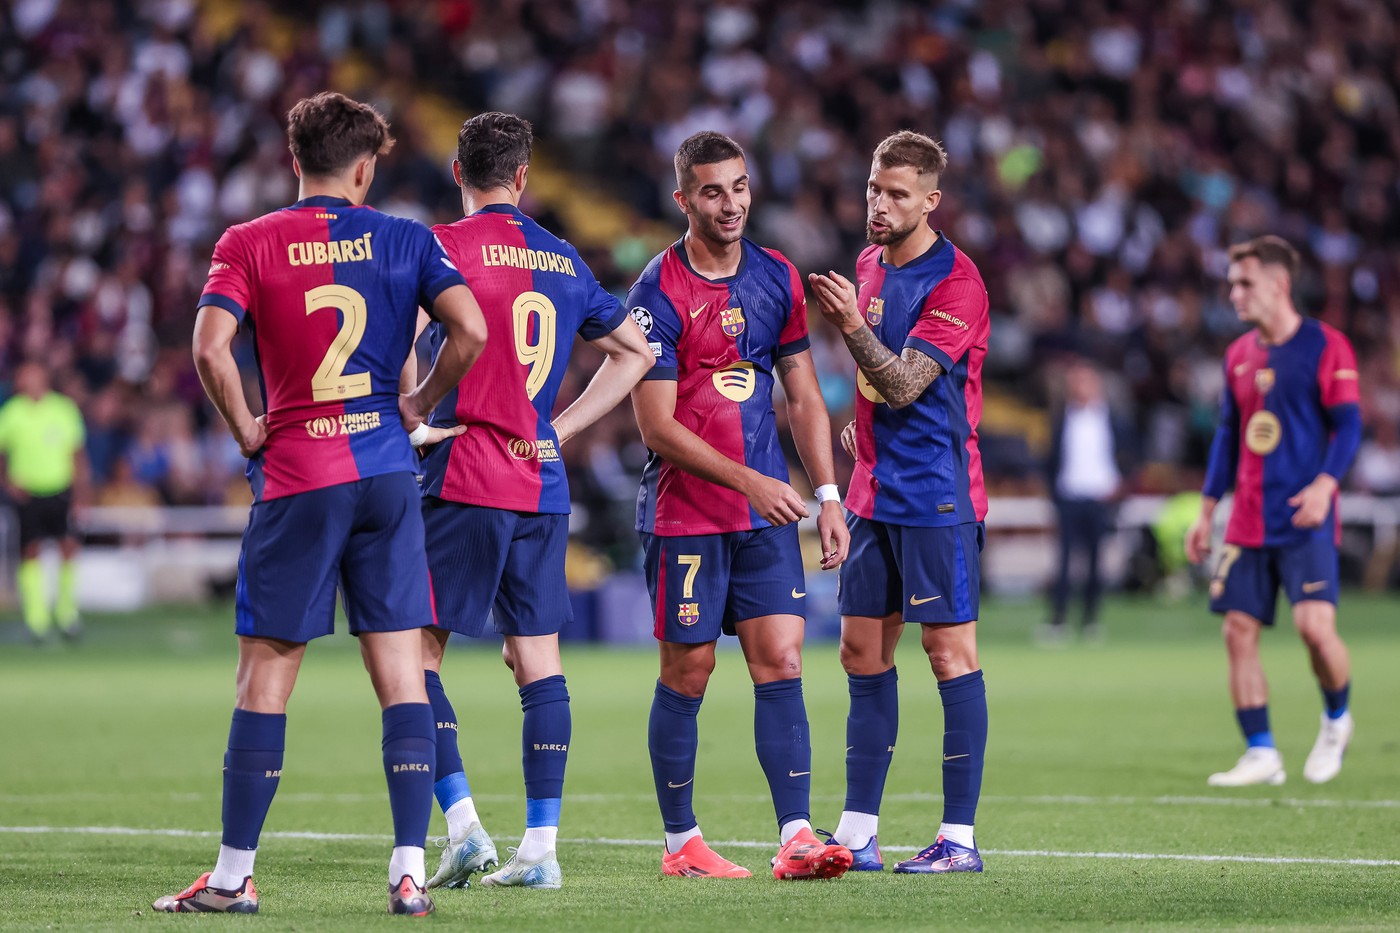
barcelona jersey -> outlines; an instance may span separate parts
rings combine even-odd
[[[987,505],[977,433],[982,407],[982,369],[989,338],[989,308],[986,288],[974,263],[941,234],[922,256],[898,268],[883,261],[880,245],[865,249],[857,261],[858,307],[878,340],[898,355],[911,346],[935,360],[944,370],[917,399],[902,409],[892,409],[859,369],[856,374],[856,462],[846,505],[857,516],[899,525],[932,527],[978,522],[985,517]]]
[[[743,239],[739,268],[733,276],[709,280],[692,270],[681,240],[653,259],[628,294],[627,306],[649,341],[658,362],[645,378],[677,381],[676,420],[724,456],[772,478],[787,482],[788,470],[776,428],[772,397],[776,360],[809,348],[805,298],[799,273],[784,256]],[[644,471],[637,507],[637,530],[664,536],[728,533],[768,527],[769,523],[753,511],[744,494],[693,476],[652,453]]]
[[[227,230],[215,246],[209,276],[198,305],[224,308],[252,333],[267,420],[267,443],[250,462],[248,473],[257,500],[269,500],[396,471],[414,472],[417,463],[398,415],[399,377],[413,343],[419,306],[429,308],[446,288],[465,283],[429,230],[419,222],[387,215],[339,198],[318,195]]]
[[[610,333],[627,318],[619,301],[600,286],[572,246],[551,234],[512,205],[493,203],[450,225],[439,225],[433,229],[467,279],[484,313],[489,336],[485,349],[466,377],[441,403],[430,422],[436,426],[466,425],[467,431],[436,446],[423,463],[423,493],[453,502],[535,513],[569,513],[570,507],[567,479],[551,418],[576,336],[592,341]],[[441,325],[433,325],[430,334],[436,356],[442,338]]]
[[[1297,528],[1291,523],[1297,508],[1287,501],[1324,471],[1336,420],[1344,408],[1359,406],[1358,377],[1354,351],[1346,337],[1334,328],[1306,317],[1295,335],[1278,346],[1262,343],[1253,331],[1232,342],[1225,355],[1221,421],[1203,494],[1218,499],[1234,485],[1234,504],[1225,537],[1227,543],[1251,548],[1302,543],[1317,534],[1337,540],[1340,531],[1334,506],[1320,529]],[[1338,481],[1349,465],[1349,460],[1334,467]]]

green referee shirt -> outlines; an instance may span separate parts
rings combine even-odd
[[[0,452],[6,459],[9,481],[31,496],[53,496],[69,490],[74,483],[74,456],[85,444],[84,422],[77,406],[70,398],[55,392],[50,392],[37,401],[24,394],[14,396],[0,407]]]

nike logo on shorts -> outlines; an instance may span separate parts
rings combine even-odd
[[[909,601],[910,606],[917,606],[943,598],[939,595],[930,597],[920,598],[911,594]]]
[[[799,592],[795,586],[791,592],[791,596],[795,599],[805,597],[806,593],[805,592]]]
[[[1327,581],[1318,581],[1314,582],[1305,582],[1302,586],[1302,593],[1312,593],[1320,591],[1327,587]]]

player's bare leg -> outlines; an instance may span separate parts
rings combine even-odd
[[[488,886],[517,886],[538,889],[557,889],[563,882],[556,849],[568,748],[571,741],[571,711],[560,657],[557,633],[531,636],[505,635],[502,654],[504,663],[513,673],[520,694],[523,713],[522,741],[526,798],[526,827],[520,846],[499,870],[484,876],[482,883]]]
[[[423,641],[419,631],[411,629],[401,631],[360,633],[361,654],[383,711],[383,756],[396,840],[389,864],[389,913],[420,916],[433,910],[433,903],[424,890],[426,883],[424,849],[431,812],[436,740],[434,720],[425,687]]]
[[[757,754],[770,787],[780,830],[780,848],[772,866],[777,879],[835,878],[851,868],[851,851],[838,844],[823,844],[814,834],[810,821],[811,751],[802,686],[802,647],[806,622],[799,615],[777,614],[748,619],[737,624],[736,630],[754,686],[755,700],[754,734]]]
[[[76,559],[80,548],[78,539],[71,535],[59,539],[60,564],[58,578],[58,586],[54,609],[54,620],[61,636],[67,639],[77,639],[81,634],[82,629],[77,599]]]
[[[1241,728],[1249,747],[1234,767],[1228,771],[1212,774],[1207,781],[1212,786],[1243,786],[1262,783],[1280,784],[1286,779],[1282,759],[1274,744],[1267,713],[1268,693],[1267,683],[1259,652],[1259,641],[1263,623],[1242,611],[1232,610],[1225,614],[1222,629],[1228,659],[1230,692]]]
[[[853,853],[853,871],[882,871],[884,864],[878,841],[878,813],[899,730],[898,677],[895,667],[895,651],[905,628],[901,613],[896,611],[883,617],[842,616],[840,659],[847,676],[850,704],[847,722],[845,760],[847,784],[846,799],[832,840],[848,847]]]
[[[436,759],[434,775],[434,792],[448,825],[448,837],[437,839],[436,844],[443,849],[438,868],[427,884],[428,889],[439,887],[458,888],[469,886],[472,874],[490,869],[499,862],[493,841],[482,826],[465,772],[458,746],[458,722],[456,713],[445,692],[440,674],[450,631],[430,625],[420,630],[426,691],[433,709],[436,731]]]
[[[223,797],[223,835],[216,865],[181,893],[163,897],[152,903],[155,910],[165,912],[216,912],[257,913],[259,900],[252,879],[259,835],[280,779],[285,741],[285,712],[306,648],[305,644],[240,635],[236,687],[236,701],[225,759]]]
[[[1320,600],[1305,600],[1295,604],[1293,611],[1295,625],[1308,650],[1313,669],[1323,693],[1326,708],[1322,716],[1319,735],[1304,767],[1304,777],[1312,783],[1323,783],[1332,779],[1340,772],[1343,757],[1353,732],[1353,721],[1347,707],[1350,682],[1350,663],[1347,648],[1337,632],[1335,604]]]

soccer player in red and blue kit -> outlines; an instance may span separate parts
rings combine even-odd
[[[883,870],[877,836],[879,807],[898,732],[898,696],[894,652],[906,622],[918,622],[944,707],[943,818],[934,844],[894,868],[899,873],[935,874],[983,870],[973,834],[987,734],[987,706],[976,644],[983,523],[987,506],[976,433],[982,406],[981,379],[990,331],[986,288],[974,263],[928,223],[942,196],[938,186],[948,160],[942,146],[927,136],[903,130],[885,139],[875,151],[867,188],[869,247],[857,259],[857,286],[836,273],[809,277],[822,315],[840,329],[857,366],[856,420],[842,434],[843,444],[857,462],[848,497],[851,555],[841,573],[838,602],[842,616],[841,659],[848,676],[847,797],[833,840],[852,848],[855,870]]]
[[[839,877],[852,862],[848,849],[819,842],[809,823],[811,752],[800,672],[806,589],[796,522],[809,513],[791,485],[776,428],[772,399],[775,370],[786,393],[788,417],[799,454],[823,504],[817,520],[825,570],[843,562],[848,538],[836,493],[828,416],[811,360],[802,279],[786,259],[743,238],[751,196],[744,152],[732,139],[705,131],[686,139],[675,154],[676,203],[689,220],[686,236],[652,260],[628,295],[628,306],[649,340],[658,363],[632,394],[639,427],[651,453],[639,494],[638,525],[645,549],[645,572],[654,608],[661,669],[649,722],[649,748],[666,837],[663,873],[691,877],[747,877],[751,872],[721,857],[704,843],[693,809],[698,713],[714,663],[719,634],[737,635],[754,684],[756,749],[773,797],[781,839],[772,870],[776,878]]]
[[[300,101],[288,114],[288,136],[300,187],[298,203],[228,230],[217,243],[194,328],[194,357],[203,385],[244,452],[255,497],[240,556],[236,614],[239,654],[236,703],[223,767],[223,838],[216,866],[180,894],[162,897],[152,906],[158,911],[254,913],[259,907],[251,876],[260,832],[278,784],[283,762],[286,708],[308,641],[333,631],[337,585],[383,711],[382,752],[396,837],[389,867],[389,913],[423,915],[434,908],[425,890],[424,846],[431,808],[435,729],[422,678],[421,628],[432,623],[428,576],[411,441],[445,435],[421,423],[478,356],[486,335],[480,312],[463,279],[426,226],[363,207],[379,154],[392,146],[387,124],[372,107],[331,92]],[[420,305],[429,309],[448,334],[433,370],[415,392],[399,395],[400,373],[412,347]],[[252,332],[267,416],[253,418],[230,345],[240,324]]]
[[[495,847],[480,824],[458,748],[458,722],[439,675],[449,632],[481,636],[489,612],[504,641],[504,660],[514,674],[524,714],[522,736],[527,828],[517,853],[501,868],[482,879],[484,884],[556,889],[561,883],[556,841],[571,726],[570,705],[559,652],[559,631],[572,617],[565,575],[570,499],[560,446],[618,404],[656,362],[640,330],[615,298],[600,286],[574,248],[542,228],[518,207],[527,182],[532,140],[531,124],[511,114],[484,112],[461,126],[453,176],[461,190],[465,218],[434,230],[474,291],[493,336],[476,365],[433,414],[432,424],[463,432],[432,448],[423,464],[423,515],[438,625],[423,631],[426,685],[436,718],[438,766],[434,788],[449,825],[448,843],[430,886],[461,886],[496,859]],[[576,335],[606,354],[603,363],[580,397],[551,421]],[[436,323],[430,334],[436,349],[443,331]]]
[[[1233,486],[1233,507],[1211,585],[1211,610],[1224,614],[1223,634],[1227,649],[1231,695],[1248,748],[1232,769],[1209,776],[1212,787],[1284,783],[1284,766],[1269,725],[1267,684],[1259,653],[1260,630],[1273,624],[1278,589],[1282,588],[1292,605],[1294,622],[1306,646],[1325,701],[1319,735],[1302,771],[1308,781],[1321,784],[1337,776],[1354,727],[1348,708],[1350,669],[1348,652],[1336,629],[1340,528],[1336,507],[1337,485],[1352,463],[1361,435],[1357,369],[1353,348],[1341,332],[1298,313],[1289,294],[1299,255],[1284,239],[1265,235],[1229,249],[1228,292],[1237,315],[1253,329],[1230,345],[1225,356],[1221,419],[1210,454],[1201,512],[1186,538],[1188,558],[1199,563],[1210,551],[1214,512],[1221,497]]]

